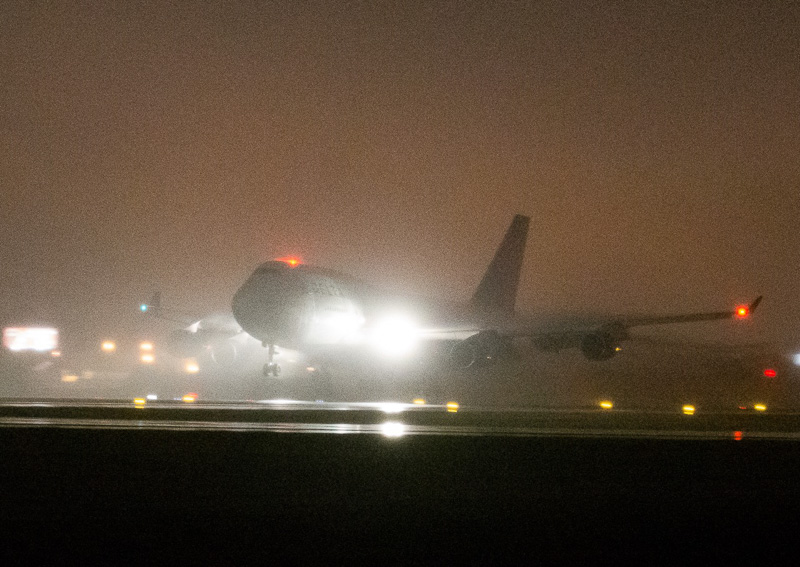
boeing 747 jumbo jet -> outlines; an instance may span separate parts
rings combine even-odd
[[[437,300],[394,295],[340,273],[304,264],[294,258],[283,258],[260,265],[236,292],[232,302],[233,316],[244,331],[261,342],[269,351],[263,374],[277,376],[281,369],[275,359],[277,345],[302,352],[312,364],[325,364],[325,358],[352,352],[362,356],[388,357],[400,364],[401,357],[424,357],[436,350],[444,352],[448,364],[458,368],[478,367],[493,363],[512,352],[512,340],[527,340],[532,348],[548,352],[577,347],[587,359],[595,361],[609,360],[620,350],[621,343],[630,338],[629,329],[639,326],[694,322],[748,317],[762,300],[759,296],[751,304],[724,311],[662,316],[612,317],[589,325],[570,324],[537,326],[535,321],[515,313],[515,302],[530,218],[516,214],[470,302],[451,304]],[[427,348],[434,344],[448,347],[444,350]]]

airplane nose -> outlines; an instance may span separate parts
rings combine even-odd
[[[303,318],[303,295],[300,291],[300,284],[294,274],[280,269],[260,269],[253,273],[234,295],[232,307],[234,317],[245,332],[267,344],[277,344],[291,348],[298,342]]]

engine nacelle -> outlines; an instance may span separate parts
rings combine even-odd
[[[613,357],[617,352],[618,342],[610,332],[604,331],[598,331],[586,335],[582,338],[580,346],[581,351],[588,360],[597,361],[607,360]]]
[[[480,367],[485,366],[494,362],[501,348],[502,344],[501,338],[497,332],[493,330],[488,330],[479,333],[457,343],[453,348],[450,355],[450,362],[453,367],[460,368]]]
[[[201,337],[197,333],[184,329],[171,332],[168,336],[166,343],[166,350],[175,357],[186,358],[196,357],[203,353],[204,349],[204,343]]]
[[[236,346],[230,341],[227,335],[218,336],[212,332],[200,330],[196,332],[184,329],[171,332],[167,339],[166,350],[172,355],[181,358],[194,358],[207,357],[215,364],[225,366],[232,364],[237,360],[238,354]]]

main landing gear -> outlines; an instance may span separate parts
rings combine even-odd
[[[264,365],[263,370],[263,375],[266,377],[272,376],[276,377],[279,376],[281,368],[277,363],[272,360],[277,353],[274,344],[266,344],[265,342],[264,346],[268,348],[268,362]]]

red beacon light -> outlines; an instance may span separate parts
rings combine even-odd
[[[735,313],[737,318],[743,319],[748,317],[750,310],[748,306],[743,305],[737,307]]]
[[[778,375],[776,370],[771,368],[768,368],[763,371],[763,375],[768,378],[774,378]]]
[[[300,259],[296,257],[285,257],[277,258],[276,261],[284,262],[288,265],[293,268],[298,266],[302,263]]]

